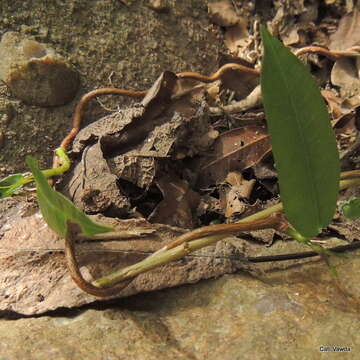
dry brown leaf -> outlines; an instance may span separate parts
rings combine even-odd
[[[330,112],[332,116],[332,125],[334,126],[336,123],[337,119],[343,115],[343,110],[341,106],[342,100],[333,90],[324,89],[320,91],[322,95],[326,101],[328,105]]]
[[[210,20],[216,24],[220,26],[227,27],[235,25],[238,21],[238,17],[232,4],[231,1],[225,0],[214,2],[208,3],[208,9]]]
[[[342,58],[336,61],[331,73],[331,82],[335,85],[340,87],[340,91],[341,97],[347,101],[350,107],[354,107],[360,105],[360,60],[359,56],[354,58]],[[354,46],[360,46],[360,10],[356,7],[353,12],[342,17],[337,30],[330,38],[330,43],[329,48],[332,50],[347,50]]]
[[[335,131],[342,161],[342,165],[344,166],[346,161],[353,152],[355,146],[357,149],[357,144],[354,143],[358,132],[356,125],[356,109],[343,106],[344,101],[332,90],[326,90],[321,91],[322,95],[325,99],[327,101],[330,112],[332,116],[332,120],[331,123]]]
[[[359,76],[360,66],[360,61],[358,57],[355,61],[350,58],[343,58],[336,61],[332,70],[331,75],[331,82],[340,88],[340,93],[342,98],[346,100],[346,102],[350,108],[360,105],[360,80]]]
[[[225,218],[228,218],[234,215],[240,215],[247,209],[247,205],[242,199],[248,199],[255,184],[255,179],[249,180],[245,180],[240,172],[233,171],[228,174],[225,181],[229,186],[224,186],[220,188],[220,203],[224,211]]]
[[[229,171],[241,171],[257,164],[271,151],[271,144],[265,126],[255,125],[238,128],[228,131],[220,135],[218,139],[215,141],[213,154],[211,158],[203,161],[199,174],[198,182],[203,186],[223,182]]]
[[[226,218],[233,217],[231,216],[237,215],[241,215],[246,209],[246,204],[241,198],[238,193],[237,189],[232,187],[233,188],[222,188],[219,193],[220,193],[220,202],[224,211],[224,214]]]
[[[272,34],[279,37],[286,46],[292,46],[301,47],[307,45],[315,40],[316,44],[322,43],[327,40],[327,35],[325,34],[326,39],[322,39],[323,33],[318,31],[322,27],[326,26],[326,20],[323,19],[323,15],[319,20],[319,1],[309,1],[299,0],[295,1],[281,0],[282,1],[270,2],[263,1],[264,6],[268,6],[262,11],[265,17],[272,16],[268,14],[275,12],[275,16],[267,24]]]
[[[166,176],[156,181],[156,184],[162,193],[164,199],[161,201],[150,216],[148,220],[154,223],[159,223],[187,228],[194,228],[197,223],[195,216],[195,211],[199,203],[200,196],[189,188],[189,183],[174,176]]]
[[[130,208],[130,201],[120,192],[117,182],[117,176],[113,174],[108,163],[104,158],[103,152],[101,150],[99,142],[93,145],[86,147],[82,155],[82,160],[74,166],[71,172],[66,175],[62,184],[62,190],[74,203],[77,207],[84,211],[91,213],[104,212],[111,209],[116,216],[124,216]]]
[[[226,30],[224,40],[225,44],[229,50],[232,55],[241,58],[242,51],[241,51],[244,47],[248,46],[251,41],[247,28],[247,20],[243,18],[239,18],[239,22],[235,25],[230,27]]]
[[[255,184],[255,180],[254,179],[248,180],[244,179],[241,173],[237,171],[231,171],[233,172],[229,172],[225,180],[225,182],[238,191],[238,195],[242,198],[247,199],[249,199],[254,185]]]
[[[173,92],[180,86],[172,73],[164,72],[155,83],[141,104],[120,111],[97,121],[80,131],[74,142],[74,153],[81,153],[81,159],[62,182],[61,189],[79,208],[93,214],[106,211],[108,215],[125,217],[130,211],[130,205],[146,192],[153,184],[157,174],[171,157],[177,159],[182,157],[189,156],[208,149],[214,141],[218,134],[209,124],[206,108],[204,89],[198,89],[176,99],[172,99]],[[152,207],[146,210],[146,214],[153,211]],[[154,207],[157,202],[150,202]]]
[[[328,226],[329,228],[330,229],[334,231],[342,237],[346,239],[347,241],[351,242],[355,240],[359,240],[360,238],[360,221],[358,220],[347,220],[343,219],[342,221],[336,222],[336,221],[332,223]]]
[[[360,12],[357,8],[351,13],[347,14],[341,18],[337,31],[331,35],[330,40],[329,48],[334,51],[338,50],[347,50],[353,46],[360,45]]]
[[[201,196],[199,204],[197,210],[197,216],[199,217],[203,215],[213,213],[221,215],[224,213],[220,204],[220,200],[219,199],[214,197],[207,194],[206,194],[202,196]]]
[[[60,308],[78,307],[99,300],[81,291],[72,280],[67,269],[63,250],[64,242],[46,224],[38,212],[28,217],[22,217],[21,206],[15,206],[14,201],[12,206],[2,214],[12,225],[5,230],[0,241],[0,311],[15,312],[27,315],[39,314]],[[97,216],[96,221],[113,226],[119,231],[154,232],[141,237],[102,242],[96,241],[81,242],[76,245],[81,270],[85,278],[91,281],[118,268],[132,264],[142,259],[183,233],[183,229],[157,224],[151,224],[144,220],[122,220]],[[203,249],[197,252],[195,257],[190,256],[178,262],[174,262],[139,276],[116,297],[125,297],[136,293],[196,282],[202,279],[210,278],[237,271],[244,265],[240,261],[231,260],[239,256],[238,250],[225,242],[220,242],[214,246]],[[14,208],[19,210],[14,212]]]

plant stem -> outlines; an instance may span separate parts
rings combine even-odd
[[[165,264],[171,261],[177,260],[187,255],[192,252],[213,244],[223,239],[229,235],[224,232],[223,234],[206,236],[198,239],[183,243],[175,247],[158,252],[135,264],[119,270],[98,279],[92,282],[93,286],[104,287],[109,287],[124,280],[136,277],[138,275]],[[239,223],[246,222],[255,222],[265,218],[283,209],[283,203],[279,203],[240,220]],[[356,185],[360,185],[360,178],[355,179],[341,180],[339,184],[339,189],[342,190]],[[290,228],[284,229],[284,232],[293,237],[300,242],[309,244],[309,239],[305,238],[294,230]],[[319,253],[319,249],[310,246]]]
[[[293,238],[300,243],[306,244],[309,245],[310,243],[310,239],[303,236],[298,232],[294,229],[290,227],[285,232],[285,233]]]
[[[43,170],[42,169],[42,174],[47,178],[49,178],[55,176],[61,175],[70,169],[71,163],[67,153],[60,147],[55,150],[55,154],[56,154],[60,161],[61,165],[60,167]],[[34,181],[34,179],[32,175],[21,180],[21,185],[24,185]]]

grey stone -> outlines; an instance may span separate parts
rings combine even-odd
[[[4,359],[46,360],[50,358],[99,360],[112,359],[157,359],[207,359],[211,360],[264,359],[321,359],[330,354],[320,351],[321,346],[342,346],[352,349],[341,356],[351,359],[358,358],[360,340],[359,289],[357,281],[360,269],[360,258],[354,254],[347,259],[336,260],[340,281],[335,281],[321,262],[289,267],[284,271],[272,271],[258,279],[244,274],[228,275],[216,280],[207,280],[196,284],[144,294],[120,300],[103,310],[90,309],[34,318],[0,321],[0,353]]]
[[[0,63],[0,79],[5,82],[15,96],[30,105],[47,106],[54,106],[66,104],[74,98],[79,86],[79,75],[65,59],[56,54],[54,50],[36,41],[24,37],[20,34],[15,32],[8,32],[4,34],[0,43],[0,57],[2,60]]]

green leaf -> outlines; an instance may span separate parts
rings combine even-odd
[[[360,198],[356,198],[351,200],[350,201],[342,206],[342,209],[344,216],[348,218],[353,220],[359,218],[360,216]]]
[[[4,198],[13,195],[14,192],[23,186],[23,185],[25,178],[22,174],[13,174],[1,180],[0,181],[0,198]]]
[[[36,182],[38,201],[42,214],[49,227],[63,237],[67,235],[68,228],[67,224],[68,220],[79,225],[83,234],[89,236],[114,230],[110,227],[109,227],[95,223],[81,211],[74,206],[72,202],[60,193],[52,189],[48,183],[46,178],[38,168],[36,159],[28,156],[26,162],[30,168]]]
[[[335,136],[330,125],[330,120],[325,104],[318,87],[308,70],[282,43],[272,36],[264,26],[261,31],[264,48],[264,55],[261,74],[261,87],[267,122],[273,148],[273,153],[278,174],[281,198],[284,205],[284,211],[289,221],[297,231],[306,237],[316,236],[322,228],[327,226],[334,215],[338,193],[340,168]]]

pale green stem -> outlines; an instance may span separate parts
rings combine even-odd
[[[309,245],[310,243],[310,239],[303,236],[298,232],[294,229],[290,227],[285,231],[285,233],[293,238],[300,243],[303,243]]]
[[[229,235],[213,235],[194,240],[165,251],[149,257],[135,264],[119,270],[98,279],[92,283],[94,286],[103,287],[109,287],[126,279],[133,278],[140,274],[172,261],[177,260],[185,256],[194,251],[213,244]],[[280,203],[240,220],[240,222],[259,220],[284,209],[282,203]],[[355,185],[360,185],[360,178],[357,179],[341,180],[339,186],[340,190],[342,190]],[[305,238],[294,230],[289,228],[285,231],[297,240],[304,243],[309,243],[309,239]]]
[[[92,283],[94,286],[103,287],[109,287],[125,279],[132,278],[142,273],[172,261],[177,260],[187,255],[192,252],[213,244],[229,235],[214,235],[191,241],[180,245],[164,252],[160,253],[156,256],[147,258],[135,264],[114,272],[108,275],[98,279]]]
[[[66,152],[60,147],[55,150],[56,155],[59,157],[59,163],[62,165],[58,167],[50,169],[42,170],[42,174],[47,178],[49,178],[55,176],[61,175],[67,171],[68,171],[71,165],[71,163]],[[34,181],[34,177],[31,175],[20,181],[20,185],[24,185]]]

